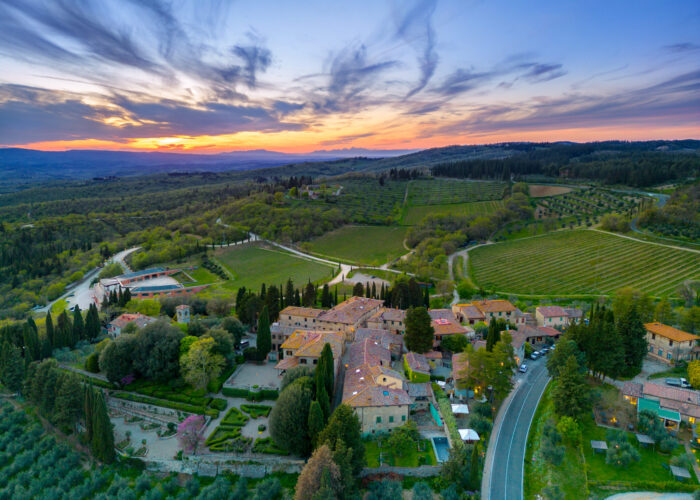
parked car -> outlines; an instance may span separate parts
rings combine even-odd
[[[521,373],[526,373],[527,369],[528,368],[526,364],[522,363],[518,369],[518,371]]]
[[[541,355],[539,351],[535,351],[531,353],[530,356],[531,359],[534,360],[538,359],[540,356]]]
[[[692,387],[690,383],[684,378],[666,378],[665,383],[670,386],[685,388],[690,388]]]

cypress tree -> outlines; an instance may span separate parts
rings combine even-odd
[[[323,285],[323,286],[321,298],[321,306],[324,307],[331,307],[331,298],[328,284],[327,283]]]
[[[83,412],[85,421],[86,433],[86,441],[92,444],[93,434],[94,391],[93,387],[89,384],[85,384],[84,389]]]
[[[77,304],[73,311],[73,333],[72,337],[74,342],[73,345],[79,341],[85,339],[85,327],[84,322],[80,308]]]
[[[338,289],[336,285],[334,293],[334,304],[332,305],[337,305],[338,303]]]
[[[470,475],[469,480],[471,488],[478,489],[480,486],[479,476],[480,474],[480,469],[479,464],[480,460],[479,447],[477,442],[473,447],[470,462]]]
[[[331,412],[330,409],[330,401],[327,392],[325,388],[325,384],[320,384],[316,389],[316,400],[319,404],[323,413],[324,419],[324,423],[327,422]]]
[[[270,325],[267,305],[265,305],[258,319],[257,344],[257,359],[261,361],[266,359],[267,356],[271,349],[271,340]]]
[[[92,450],[95,457],[99,460],[106,464],[111,464],[115,459],[113,430],[111,422],[109,418],[105,402],[104,397],[101,391],[96,391],[94,399],[93,414],[93,429]]]
[[[290,276],[287,281],[286,285],[284,298],[286,306],[296,305],[295,300],[295,292],[293,282]]]
[[[332,349],[329,343],[326,343],[322,351],[317,370],[321,369],[324,371],[323,375],[326,391],[329,397],[332,398],[334,390],[334,366]]]
[[[47,314],[45,326],[46,328],[46,333],[47,339],[52,350],[55,345],[55,335],[52,317],[50,310]]]
[[[424,292],[423,303],[424,307],[429,308],[430,305],[429,288],[427,287],[424,288]]]
[[[14,392],[20,391],[24,380],[24,365],[20,349],[9,342],[3,342],[2,348],[0,352],[0,379],[7,388]]]
[[[25,355],[27,356],[29,361],[38,361],[41,357],[41,351],[38,337],[37,333],[31,326],[28,322],[23,325],[23,340],[26,351]]]
[[[323,430],[325,423],[323,412],[318,401],[312,401],[310,405],[308,420],[308,427],[309,437],[312,443],[312,446],[315,448],[319,433]]]

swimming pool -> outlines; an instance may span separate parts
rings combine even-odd
[[[436,458],[438,463],[441,463],[447,461],[449,457],[449,445],[448,441],[446,437],[432,437],[431,440],[434,450]]]

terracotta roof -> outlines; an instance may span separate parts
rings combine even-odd
[[[442,353],[437,351],[430,351],[424,354],[424,356],[428,359],[442,359]]]
[[[413,352],[409,352],[404,355],[409,368],[413,371],[428,373],[430,372],[430,366],[428,362],[426,357],[420,354]]]
[[[288,306],[283,309],[279,314],[281,315],[304,317],[316,318],[326,311],[319,309],[303,307]]]
[[[176,308],[174,309],[178,310],[189,309],[190,307],[191,306],[184,304],[183,304],[176,306]]]
[[[500,300],[484,300],[471,303],[484,313],[503,312],[511,312],[515,310],[515,306],[506,300],[498,299]]]
[[[450,309],[432,309],[428,311],[428,313],[432,320],[440,319],[444,319],[449,320],[456,323],[456,318],[454,312]]]
[[[408,395],[407,391],[400,389],[389,388],[373,385],[369,385],[356,391],[351,392],[346,399],[344,394],[343,403],[353,407],[401,406],[407,406],[411,404],[411,399]]]
[[[566,317],[567,315],[566,311],[562,307],[558,306],[540,306],[535,309],[544,317]]]
[[[128,324],[133,322],[138,326],[136,327],[142,328],[147,325],[157,320],[155,318],[144,315],[140,313],[124,313],[110,322],[110,325],[120,328],[120,329],[124,327]]]
[[[299,365],[299,358],[294,356],[282,359],[276,364],[275,368],[279,370],[286,370],[295,367]]]
[[[347,364],[349,369],[363,364],[376,365],[390,364],[391,360],[391,354],[388,348],[382,346],[379,342],[368,339],[364,339],[353,343],[348,347]]]
[[[465,335],[469,333],[473,329],[468,329],[461,325],[453,321],[446,319],[439,318],[431,321],[431,325],[433,326],[435,336],[441,336],[448,335],[461,334]]]
[[[700,405],[700,393],[697,391],[672,387],[651,383],[645,383],[643,387],[643,392],[645,397],[648,396],[656,397],[687,404]]]
[[[390,308],[382,308],[371,316],[367,321],[394,321],[403,322],[405,319],[405,310]]]
[[[534,337],[551,336],[549,337],[561,335],[563,333],[551,327],[539,326],[521,325],[518,329],[518,331],[526,336],[526,338]]]
[[[360,328],[355,333],[355,341],[356,343],[361,341],[367,339],[377,342],[384,347],[391,350],[394,347],[401,347],[403,344],[403,338],[400,334],[395,334],[385,330],[376,329]]]
[[[578,308],[565,308],[565,312],[566,312],[568,317],[571,318],[582,318],[583,314],[583,313],[582,309]]]
[[[624,382],[622,390],[622,395],[627,396],[638,398],[643,396],[643,384],[632,382]]]
[[[362,317],[368,313],[378,308],[384,304],[382,300],[361,297],[353,297],[341,303],[319,316],[320,320],[326,322],[354,325],[361,321]]]
[[[512,338],[511,344],[514,350],[516,351],[521,348],[526,341],[527,337],[524,332],[517,331],[511,331],[508,332],[511,334]]]
[[[700,339],[698,336],[688,333],[658,322],[651,323],[644,324],[645,329],[650,332],[664,337],[678,342],[693,341]]]
[[[484,314],[479,308],[474,305],[470,304],[456,304],[453,309],[457,308],[461,315],[467,319],[471,319],[480,320],[485,318]]]
[[[338,359],[342,353],[344,338],[343,334],[339,332],[313,331],[297,330],[281,345],[282,349],[286,349],[295,350],[294,356],[315,357],[320,357],[322,351],[326,343],[330,344],[334,359]]]
[[[407,383],[407,389],[408,395],[412,398],[429,398],[433,395],[431,384],[427,382],[423,383]]]

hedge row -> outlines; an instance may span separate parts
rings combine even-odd
[[[240,427],[231,427],[221,424],[209,437],[205,443],[211,451],[218,451],[222,452],[235,451],[246,451],[252,442],[252,438],[242,437]]]
[[[456,420],[452,411],[450,402],[441,388],[437,384],[433,383],[433,391],[439,406],[440,411],[453,443],[461,443],[461,438],[458,431]]]
[[[217,398],[213,398],[209,404],[210,407],[220,411],[226,410],[228,402],[224,399]]]
[[[219,410],[215,409],[208,409],[202,406],[198,406],[166,400],[133,394],[126,392],[116,392],[111,395],[120,399],[121,399],[164,407],[190,413],[201,414],[209,416],[215,419],[219,417]]]
[[[124,389],[126,390],[165,400],[197,406],[201,406],[206,407],[209,403],[211,398],[205,397],[203,391],[196,391],[186,388],[176,391],[168,386],[147,386],[141,387],[138,385],[131,384]]]
[[[221,390],[225,382],[233,373],[237,367],[237,363],[233,363],[232,366],[223,371],[220,376],[215,379],[210,381],[207,386],[207,390],[211,393],[219,393]]]
[[[261,417],[267,417],[269,414],[272,408],[271,406],[263,405],[252,405],[244,404],[239,408],[247,413],[254,419]]]
[[[244,426],[248,422],[249,418],[248,416],[242,413],[238,408],[232,407],[221,421],[221,425],[224,426],[230,425],[231,426]]]
[[[694,484],[683,483],[676,481],[659,482],[647,481],[600,481],[588,480],[589,487],[596,487],[612,491],[618,489],[646,491],[671,492],[693,492],[700,489],[700,485]]]
[[[274,442],[270,436],[265,438],[260,438],[256,439],[252,449],[253,453],[258,453],[280,455],[289,455],[289,452],[285,450],[278,447]]]
[[[226,396],[233,397],[244,398],[250,401],[275,400],[278,398],[279,394],[278,390],[261,390],[257,392],[249,391],[245,389],[224,387],[221,392]]]

